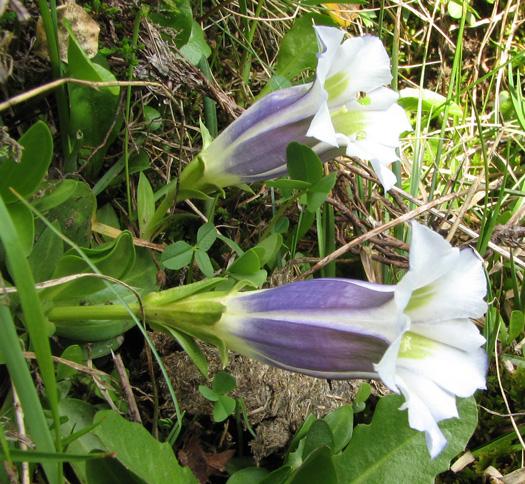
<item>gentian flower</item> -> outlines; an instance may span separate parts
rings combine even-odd
[[[293,283],[270,289],[223,296],[220,300],[224,307],[221,318],[207,329],[232,349],[283,369],[323,378],[379,378],[394,392],[403,394],[411,427],[426,433],[427,446],[432,457],[437,456],[446,445],[446,439],[437,424],[441,420],[458,416],[455,397],[468,397],[478,389],[485,388],[486,356],[482,346],[485,341],[471,319],[481,317],[486,311],[486,282],[481,260],[472,249],[457,250],[438,234],[413,222],[410,249],[410,269],[396,286],[375,284],[345,279],[315,279]]]
[[[385,189],[389,189],[395,184],[395,177],[387,166],[398,158],[396,151],[400,144],[399,135],[411,128],[404,110],[397,104],[398,94],[384,86],[392,80],[389,58],[380,40],[372,36],[351,38],[342,43],[344,32],[334,27],[315,26],[319,47],[315,82],[276,91],[264,97],[249,108],[202,151],[181,173],[180,191],[197,190],[206,191],[214,188],[275,178],[286,174],[286,148],[291,141],[302,143],[310,147],[325,161],[345,151],[347,155],[370,161]]]

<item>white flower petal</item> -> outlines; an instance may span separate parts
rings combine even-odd
[[[487,311],[487,304],[484,300],[486,293],[486,280],[482,263],[478,255],[471,249],[463,249],[456,258],[445,256],[442,264],[447,267],[446,273],[442,273],[440,277],[414,292],[405,310],[413,322],[419,321],[423,322],[438,321],[463,318],[479,318]],[[442,259],[437,255],[435,261],[427,267],[427,272],[439,272],[432,269],[442,263]],[[451,258],[454,263],[449,264]]]
[[[349,104],[346,112],[340,110],[335,116],[335,125],[337,132],[337,139],[340,146],[346,145],[346,155],[356,157],[372,162],[375,171],[387,191],[395,184],[395,177],[388,167],[389,164],[399,159],[397,149],[400,145],[400,133],[411,129],[406,114],[402,108],[396,104],[392,104],[397,98],[397,94],[386,88],[376,89],[374,97],[369,99],[365,106],[356,101]],[[340,132],[353,127],[357,132]],[[358,111],[359,117],[355,116]]]
[[[397,361],[398,372],[402,369],[410,371],[414,374],[431,380],[447,391],[461,397],[469,397],[478,389],[482,389],[486,387],[485,383],[487,367],[487,358],[485,352],[480,348],[470,352],[465,352],[451,346],[433,341],[431,347],[427,346],[422,350],[428,354],[422,356],[417,354],[417,350],[415,350],[416,357],[404,357],[405,352],[401,351]]]
[[[393,391],[399,394],[399,390],[396,383],[397,365],[398,356],[402,339],[410,324],[409,320],[404,315],[400,315],[397,321],[399,335],[389,346],[379,363],[374,364],[374,368],[385,385]]]
[[[323,85],[332,68],[334,62],[338,57],[341,42],[344,36],[344,31],[338,28],[323,26],[313,26],[316,34],[319,47],[318,62],[316,72],[316,82],[319,81],[321,85]]]
[[[402,408],[408,408],[409,425],[416,430],[425,432],[427,447],[432,458],[440,454],[447,444],[446,438],[440,429],[435,418],[426,402],[426,398],[419,395],[418,388],[413,379],[406,381],[401,374],[398,378],[398,385],[406,400]],[[438,397],[449,407],[450,403],[442,394]],[[406,377],[408,374],[402,374]]]
[[[449,418],[458,417],[458,413],[456,405],[456,399],[455,395],[448,392],[429,379],[417,375],[404,369],[399,369],[398,376],[403,379],[404,384],[411,394],[417,395],[426,405],[436,422]]]
[[[346,145],[346,155],[352,157],[356,157],[366,161],[374,160],[385,165],[397,160],[399,160],[394,148],[380,144],[368,139],[358,140],[353,137],[346,137],[339,133],[337,138],[341,146],[342,145]]]
[[[381,41],[377,37],[369,36],[348,39],[341,45],[337,54],[337,62],[329,72],[329,77],[343,71],[347,72],[349,85],[347,90],[339,96],[330,100],[330,105],[335,106],[339,105],[353,98],[359,92],[365,92],[367,93],[384,85],[390,83],[392,77],[390,69],[390,60],[386,51]]]
[[[397,180],[396,176],[389,168],[388,164],[382,163],[377,160],[371,160],[371,164],[385,191],[386,192],[392,188],[396,184]]]
[[[480,333],[475,324],[470,319],[454,319],[454,320],[434,322],[421,322],[413,323],[411,327],[411,331],[425,337],[457,348],[464,351],[470,352],[476,350],[485,343],[485,339]]]
[[[442,236],[428,228],[416,222],[412,222],[411,227],[412,230],[411,237],[409,259],[410,273],[417,274],[415,289],[424,286],[438,278],[442,275],[450,270],[456,262],[459,255],[459,249],[453,247]]]
[[[320,105],[320,106],[312,121],[306,134],[307,136],[315,138],[322,142],[334,147],[339,147],[335,130],[331,118],[329,109],[327,104],[324,100]]]

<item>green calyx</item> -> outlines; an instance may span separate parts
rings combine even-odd
[[[405,333],[402,338],[398,355],[399,358],[420,359],[427,357],[432,351],[435,345],[435,342],[423,336],[409,331],[410,332]]]
[[[213,163],[209,163],[205,160],[211,156],[204,150],[199,154],[182,170],[179,180],[179,189],[176,200],[181,201],[188,198],[199,199],[209,199],[209,194],[222,192],[222,187],[238,185],[241,181],[238,176],[220,172],[217,169],[215,174],[210,167]]]
[[[222,302],[227,293],[218,291],[208,292],[223,280],[223,278],[212,278],[200,282],[151,293],[144,297],[141,305],[137,303],[127,305],[113,304],[74,306],[58,306],[50,308],[46,315],[48,319],[58,327],[66,329],[71,325],[71,336],[75,334],[75,325],[81,319],[83,327],[96,325],[102,336],[108,331],[116,331],[125,332],[130,326],[126,324],[131,322],[131,313],[140,319],[144,316],[147,322],[160,327],[169,327],[203,339],[207,336],[213,337],[214,331],[212,327],[221,318],[225,308]]]

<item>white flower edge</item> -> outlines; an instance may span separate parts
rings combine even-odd
[[[390,61],[387,53],[379,38],[371,36],[355,37],[342,42],[343,31],[330,27],[314,26],[319,46],[318,63],[311,95],[318,99],[319,106],[306,134],[332,147],[346,146],[346,155],[370,161],[386,192],[397,182],[395,176],[388,167],[394,161],[400,159],[396,151],[400,146],[400,134],[412,129],[405,112],[396,102],[400,95],[383,86],[391,82]],[[361,136],[348,136],[336,130],[331,115],[339,107],[354,112],[360,112],[364,125]],[[339,75],[346,87],[332,99],[325,88],[325,81]],[[358,102],[357,96],[361,93],[366,93],[367,104]]]
[[[458,250],[433,231],[414,222],[412,226],[412,238],[410,248],[410,269],[395,289],[399,324],[399,334],[375,368],[384,383],[394,392],[403,394],[405,401],[401,409],[408,409],[409,426],[424,433],[431,458],[438,456],[448,443],[438,424],[442,420],[458,416],[455,397],[470,397],[476,390],[485,388],[487,365],[486,355],[481,346],[485,341],[470,318],[482,317],[488,307],[483,299],[486,294],[486,281],[481,259],[470,249]]]

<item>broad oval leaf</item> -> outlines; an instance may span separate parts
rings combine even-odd
[[[377,484],[394,481],[406,484],[433,484],[436,475],[448,469],[451,459],[464,449],[477,424],[477,410],[474,398],[465,399],[458,401],[460,419],[450,419],[442,422],[440,426],[448,440],[448,445],[440,455],[432,460],[426,447],[424,433],[411,429],[408,424],[407,413],[399,410],[404,398],[395,395],[389,395],[380,399],[375,411],[372,421],[369,425],[358,425],[355,429],[350,443],[342,453],[333,457],[339,482]]]
[[[5,160],[0,165],[0,194],[6,203],[13,202],[19,200],[10,188],[14,189],[17,193],[24,197],[28,197],[35,192],[47,171],[52,159],[53,149],[53,142],[51,133],[46,123],[39,121],[27,130],[18,141],[23,150],[20,162],[11,159]]]

